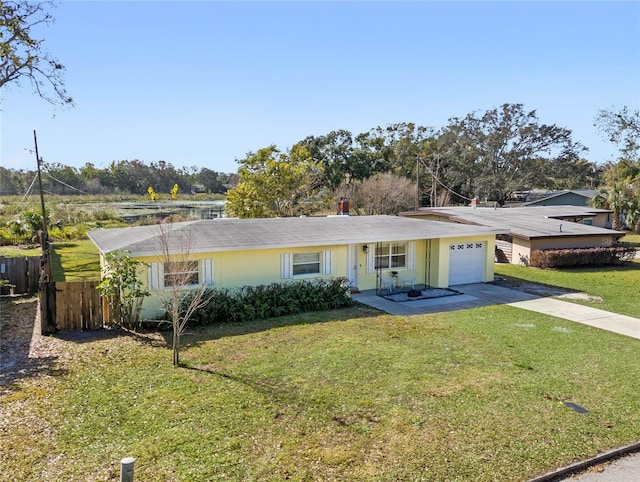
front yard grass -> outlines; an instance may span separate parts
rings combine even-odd
[[[100,263],[98,250],[91,240],[78,240],[77,241],[61,242],[52,243],[51,254],[52,271],[53,281],[64,281],[68,282],[77,281],[92,281],[100,279]]]
[[[118,480],[120,458],[134,455],[136,479],[147,481],[347,480],[370,481],[388,480],[517,481],[640,439],[640,341],[589,327],[504,305],[427,316],[395,317],[364,308],[301,315],[241,325],[226,324],[195,330],[185,338],[184,367],[173,368],[166,341],[156,334],[114,334],[90,339],[85,333],[55,339],[63,356],[33,377],[20,379],[0,401],[0,480],[60,480],[73,481]],[[581,415],[563,404],[571,401],[589,410]]]
[[[495,275],[503,276],[516,282],[524,281],[549,285],[587,293],[601,298],[602,302],[567,300],[626,315],[640,318],[640,259],[635,259],[634,261],[621,266],[613,266],[584,268],[540,269],[507,264],[495,264]]]

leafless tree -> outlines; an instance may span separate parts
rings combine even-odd
[[[202,273],[198,260],[194,260],[192,256],[192,247],[194,235],[189,223],[176,223],[164,222],[158,225],[158,236],[155,238],[162,268],[161,274],[162,278],[158,286],[157,294],[169,316],[173,332],[172,342],[174,367],[180,364],[179,356],[181,344],[181,337],[184,333],[188,322],[196,310],[206,305],[211,300],[208,294],[206,280],[201,278]]]
[[[415,185],[410,179],[389,173],[376,174],[360,182],[352,182],[339,188],[337,192],[338,197],[350,197],[350,207],[355,213],[363,215],[394,214],[414,207],[415,199]]]
[[[435,196],[435,200],[433,203],[433,207],[440,207],[449,206],[451,201],[451,192],[446,190],[442,190]]]
[[[613,143],[619,146],[622,157],[631,160],[636,161],[640,160],[640,110],[624,106],[621,108],[601,109],[595,119],[594,124],[603,136]]]

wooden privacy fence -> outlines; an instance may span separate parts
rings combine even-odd
[[[55,326],[57,330],[63,331],[94,330],[102,328],[104,324],[103,319],[103,313],[102,298],[97,289],[99,281],[92,281],[88,282],[58,282],[52,283],[55,287],[55,304],[52,311],[55,313]]]
[[[12,288],[6,287],[1,288],[0,294],[8,294],[12,292],[15,294],[32,294],[37,292],[39,286],[41,258],[38,256],[33,257],[0,257],[0,279],[6,279],[13,286]]]

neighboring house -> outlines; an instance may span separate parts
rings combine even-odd
[[[533,250],[548,249],[587,248],[613,245],[625,233],[608,229],[611,225],[612,211],[608,210],[573,206],[558,206],[536,207],[531,206],[518,208],[458,207],[421,208],[417,211],[400,213],[405,217],[465,224],[507,230],[507,233],[496,235],[496,259],[500,262],[507,262],[515,264],[527,263]]]
[[[229,288],[301,280],[341,277],[347,278],[354,289],[366,290],[379,288],[381,282],[392,280],[400,285],[403,280],[442,288],[459,284],[493,281],[495,236],[508,231],[487,227],[417,220],[394,216],[331,216],[317,217],[255,219],[226,218],[176,223],[171,226],[171,234],[190,236],[190,257],[199,261],[199,269],[193,273],[194,283]],[[165,288],[164,270],[157,246],[161,232],[158,225],[89,231],[89,236],[98,248],[103,262],[105,253],[128,250],[133,257],[148,264],[147,273],[140,273],[152,292]],[[156,318],[160,303],[151,299],[145,301],[143,317]],[[180,242],[171,248],[177,253],[181,252]]]
[[[594,198],[598,191],[596,190],[565,190],[563,191],[551,192],[540,198],[523,203],[521,206],[578,206],[587,207],[590,205],[590,201]]]

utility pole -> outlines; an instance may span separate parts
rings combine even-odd
[[[418,211],[420,207],[420,190],[419,169],[420,157],[416,155],[416,211]]]
[[[45,238],[48,242],[48,233],[46,213],[44,198],[43,193],[41,173],[41,158],[39,157],[37,139],[36,130],[33,131],[34,136],[35,154],[36,154],[37,168],[39,187],[41,205],[42,219],[42,223],[44,235]]]
[[[40,284],[40,321],[42,334],[49,334],[55,332],[56,328],[55,321],[55,286],[51,281],[51,273],[50,254],[48,236],[47,217],[42,186],[41,171],[41,159],[38,152],[37,137],[35,129],[34,131],[34,139],[39,185],[42,216],[42,230],[40,234],[40,240],[42,252],[41,259]]]

